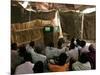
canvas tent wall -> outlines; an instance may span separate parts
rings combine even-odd
[[[53,26],[53,20],[55,17],[55,12],[57,11],[53,10],[49,12],[36,12],[36,13],[31,11],[27,11],[21,7],[16,6],[18,7],[16,7],[12,6],[11,13],[11,32],[12,30],[11,37],[11,41],[13,42],[17,42],[18,44],[22,44],[27,43],[33,40],[37,42],[35,43],[42,44],[44,43],[43,38],[43,28],[45,25],[49,25]],[[58,34],[57,36],[54,34],[55,35],[54,38],[55,36],[54,40],[57,39],[59,38],[57,38]]]
[[[84,17],[84,29],[83,38],[89,40],[96,41],[96,12],[92,12],[94,13],[86,14]]]
[[[74,12],[70,11],[72,12],[60,12],[61,25],[62,25],[63,32],[65,32],[66,33],[69,40],[73,37],[80,38],[81,40],[81,27],[82,19],[82,15],[83,14]],[[83,24],[84,22],[83,27],[83,39],[87,40],[91,40],[95,41],[96,39],[96,35],[95,37],[96,33],[96,24],[95,20],[96,22],[95,16],[96,18],[96,13],[95,12],[88,14],[84,14],[84,20]]]
[[[11,38],[12,42],[16,42],[20,43],[24,42],[23,43],[28,41],[28,42],[32,40],[36,40],[41,43],[43,43],[43,33],[41,33],[42,31],[43,26],[47,25],[45,24],[49,24],[53,25],[53,20],[55,17],[56,10],[54,10],[46,12],[34,12],[25,10],[22,6],[18,5],[19,6],[11,6],[11,29],[12,33],[11,34]],[[78,12],[79,13],[71,11],[67,12],[64,10],[65,11],[59,10],[59,12],[61,24],[62,29],[63,33],[67,34],[66,38],[70,40],[73,36],[79,38],[80,38],[81,33],[81,29],[82,15]],[[93,13],[95,14],[86,14],[84,17],[85,21],[84,19],[84,30],[83,39],[90,40],[95,40],[95,32],[96,34],[95,29],[96,26],[95,21],[95,15],[97,14]],[[58,34],[57,36],[53,36],[55,37],[54,40],[55,41],[58,37],[57,38]],[[90,28],[91,25],[91,30]],[[91,31],[91,35],[90,33]]]
[[[81,17],[80,13],[78,13],[70,11],[71,12],[60,12],[61,25],[62,25],[63,32],[67,33],[67,36],[69,40],[73,37],[80,38],[81,22]]]

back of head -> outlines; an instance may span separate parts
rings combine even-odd
[[[38,46],[34,48],[36,49],[34,51],[37,53],[41,54],[42,52],[41,48]]]
[[[19,52],[18,50],[20,56],[24,57],[25,53],[26,53],[26,49],[25,46],[20,46],[19,48]]]
[[[30,53],[25,52],[24,57],[25,62],[26,61],[30,61],[32,64],[32,57]]]
[[[89,51],[91,52],[95,51],[95,49],[93,44],[92,43],[89,47]]]
[[[59,40],[57,46],[58,44],[58,48],[62,48],[62,44],[64,44],[60,41]]]
[[[32,41],[28,44],[32,47],[34,47],[35,44],[34,41]]]
[[[86,43],[83,39],[81,42],[80,40],[80,46],[83,47],[87,44]]]
[[[12,43],[11,46],[11,50],[17,50],[17,43]]]
[[[71,43],[70,46],[69,50],[72,49],[76,48],[75,47],[75,44],[73,43]]]
[[[88,60],[87,53],[82,53],[79,58],[79,60],[81,63],[85,63],[89,61]]]
[[[34,73],[43,73],[44,67],[43,66],[43,62],[41,61],[37,61],[39,62],[36,62],[33,68]]]
[[[74,43],[75,40],[74,37],[71,39],[71,43]]]
[[[63,65],[65,64],[68,57],[66,53],[61,53],[58,59],[58,65],[62,66]]]
[[[66,43],[65,42],[64,38],[59,38],[59,40],[58,41],[62,43]]]
[[[78,39],[76,39],[77,45],[80,45],[80,40]]]
[[[52,42],[51,42],[47,45],[50,47],[54,47],[54,43]]]

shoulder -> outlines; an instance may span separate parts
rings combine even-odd
[[[15,74],[19,73],[22,68],[23,68],[24,64],[21,64],[17,66],[16,69],[15,73],[17,73]]]
[[[81,62],[77,61],[71,65],[76,66],[80,64],[80,63]]]
[[[40,57],[45,58],[46,58],[46,56],[42,54],[38,54]]]

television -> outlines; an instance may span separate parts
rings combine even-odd
[[[53,27],[51,26],[45,26],[43,30],[45,31],[43,32],[53,32]]]
[[[48,32],[52,31],[51,30],[51,28],[49,27],[45,27],[45,31]]]

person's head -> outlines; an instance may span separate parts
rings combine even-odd
[[[71,43],[69,50],[72,49],[76,48],[75,47],[75,44],[73,43]]]
[[[95,48],[93,44],[92,43],[89,47],[89,51],[91,52],[95,51]]]
[[[47,45],[50,47],[54,47],[54,43],[52,42],[51,42]]]
[[[81,63],[85,63],[89,61],[88,60],[87,53],[82,53],[79,58],[79,60]]]
[[[59,40],[58,41],[62,43],[66,43],[65,42],[64,38],[59,38]]]
[[[32,41],[28,44],[33,48],[35,44],[34,41]]]
[[[33,68],[34,73],[43,73],[44,69],[44,66],[42,61],[37,61],[39,62],[36,62]]]
[[[77,39],[76,40],[77,45],[80,45],[80,41],[81,40]]]
[[[57,46],[58,44],[58,48],[62,48],[62,45],[63,43],[59,41],[58,42]]]
[[[20,56],[23,57],[24,57],[25,53],[26,53],[26,49],[25,46],[21,46],[19,47],[19,51],[18,51]]]
[[[81,42],[80,40],[80,46],[83,47],[87,44],[86,43],[83,39]]]
[[[18,46],[17,48],[17,43],[12,43],[11,46],[11,50],[17,50]]]
[[[31,61],[29,62],[33,63],[31,54],[26,52],[25,51],[24,58],[25,62],[27,61]]]
[[[58,58],[58,65],[60,65],[61,66],[65,64],[68,57],[66,53],[61,53]]]
[[[36,46],[34,51],[37,53],[41,54],[42,53],[42,49],[38,46]]]
[[[74,36],[71,40],[71,43],[74,43],[75,40]]]

